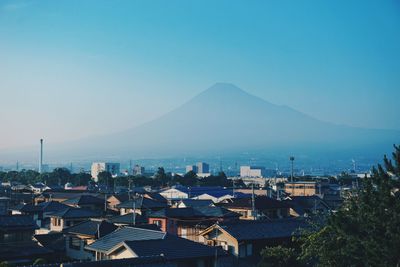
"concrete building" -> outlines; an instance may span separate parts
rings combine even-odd
[[[187,165],[186,168],[186,173],[190,172],[191,171],[192,171],[197,174],[198,173],[198,169],[196,165]]]
[[[199,162],[196,164],[197,168],[197,173],[204,174],[210,173],[209,172],[209,164],[203,162]]]
[[[118,163],[114,163],[98,162],[94,162],[96,163],[92,163],[91,170],[91,175],[93,179],[97,182],[98,174],[101,172],[106,171],[110,173],[111,173],[112,176],[116,176],[120,174],[120,164]]]
[[[145,173],[145,168],[139,165],[135,165],[133,169],[133,175],[137,176],[144,175]]]
[[[257,178],[266,177],[266,171],[265,167],[257,166],[241,166],[240,169],[240,177],[248,177]]]

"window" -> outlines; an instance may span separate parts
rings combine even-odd
[[[53,225],[56,226],[61,226],[61,219],[57,218],[53,218]]]
[[[75,237],[70,237],[69,240],[69,248],[77,250],[80,250],[81,246],[81,240]]]
[[[252,254],[252,244],[247,244],[246,249],[247,251],[246,252],[247,256],[251,256]]]
[[[161,228],[162,226],[162,221],[160,220],[153,220],[153,224],[157,225],[158,226]]]

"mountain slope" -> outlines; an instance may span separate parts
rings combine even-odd
[[[264,149],[296,147],[325,147],[344,148],[369,146],[390,145],[400,140],[399,131],[362,129],[336,125],[320,121],[285,106],[277,106],[255,96],[249,94],[231,84],[218,83],[208,89],[180,107],[155,120],[129,130],[116,134],[88,139],[71,143],[59,149],[87,157],[104,157],[114,155],[118,157],[133,156],[167,156],[185,153],[212,152],[217,151],[246,151],[254,149]]]

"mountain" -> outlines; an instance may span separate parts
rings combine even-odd
[[[329,149],[339,151],[369,148],[378,148],[390,151],[392,144],[400,141],[400,131],[355,128],[324,122],[311,117],[286,106],[275,105],[250,94],[231,84],[217,83],[178,108],[155,120],[129,130],[114,134],[89,138],[50,147],[45,151],[55,157],[71,160],[76,159],[85,159],[89,160],[110,158],[121,159],[143,157],[169,157],[179,155],[195,155],[201,153],[241,152],[255,150],[286,151],[308,151],[314,149],[322,151]]]

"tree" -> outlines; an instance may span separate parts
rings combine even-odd
[[[262,258],[259,264],[257,265],[260,267],[292,267],[301,266],[301,264],[299,260],[297,260],[298,253],[296,253],[295,249],[291,248],[288,248],[280,246],[275,246],[277,247],[267,247],[261,251],[261,254]]]
[[[166,185],[171,181],[171,177],[166,174],[164,169],[163,167],[159,167],[156,173],[154,178],[156,183],[162,187]]]
[[[72,180],[71,182],[75,185],[82,186],[86,186],[92,179],[91,175],[87,173],[83,172],[81,172],[72,175]]]
[[[198,179],[196,173],[192,171],[190,171],[183,176],[184,177],[180,176],[176,176],[177,179],[176,182],[184,186],[192,186],[197,185],[198,181]]]
[[[393,161],[384,156],[384,168],[380,165],[372,169],[373,175],[369,178],[364,178],[361,183],[361,187],[357,192],[352,192],[339,211],[331,215],[327,220],[326,224],[321,226],[319,230],[301,239],[301,259],[306,263],[321,266],[400,266],[400,199],[399,188],[400,166],[400,146],[394,146]]]
[[[106,171],[103,171],[99,173],[97,177],[98,179],[98,183],[104,185],[108,188],[112,187],[113,185],[113,179],[111,173]]]

